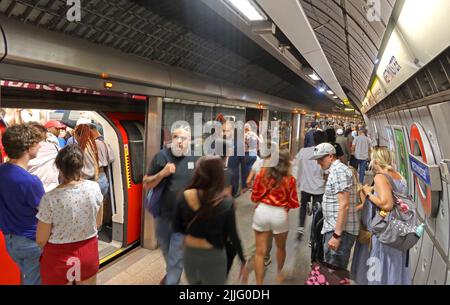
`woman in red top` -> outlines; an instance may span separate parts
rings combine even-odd
[[[299,205],[296,188],[296,180],[291,174],[291,159],[289,151],[282,149],[279,153],[279,161],[277,165],[270,167],[264,167],[257,176],[253,188],[251,199],[258,204],[254,214],[252,227],[255,231],[256,248],[255,263],[256,284],[263,284],[264,272],[264,257],[266,254],[268,240],[272,232],[275,239],[277,250],[277,267],[278,273],[277,280],[280,284],[283,280],[282,270],[286,256],[286,241],[289,228],[288,219],[288,210],[299,207]]]

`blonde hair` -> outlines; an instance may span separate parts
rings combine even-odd
[[[370,167],[372,168],[375,163],[381,168],[384,170],[388,170],[389,171],[394,170],[392,166],[393,157],[391,151],[386,147],[375,147],[372,149],[371,156],[371,162]]]

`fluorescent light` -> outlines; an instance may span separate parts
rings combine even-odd
[[[230,4],[248,19],[248,20],[253,21],[258,21],[267,20],[267,17],[263,14],[257,9],[255,4],[251,3],[253,2],[249,0],[227,0]]]
[[[320,80],[320,77],[318,76],[317,75],[314,71],[313,73],[308,75],[310,78],[316,81]]]
[[[324,87],[320,87],[319,90],[321,92],[325,92],[325,88]]]
[[[329,90],[327,90],[327,93],[331,95],[335,94],[332,92],[334,91]]]
[[[351,112],[356,111],[352,108],[345,108],[346,113],[347,112]]]
[[[336,95],[332,97],[335,99],[339,99],[338,98]]]

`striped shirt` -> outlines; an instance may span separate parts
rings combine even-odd
[[[359,229],[359,219],[356,210],[356,188],[351,170],[339,160],[335,160],[330,167],[330,173],[325,188],[322,205],[324,220],[322,231],[322,235],[335,230],[339,210],[338,193],[345,192],[349,192],[350,196],[349,200],[350,202],[347,216],[347,220],[345,230],[348,234],[358,235]]]

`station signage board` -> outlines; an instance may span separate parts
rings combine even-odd
[[[417,194],[426,215],[432,217],[437,217],[440,203],[440,196],[439,192],[442,191],[442,184],[439,166],[436,164],[433,152],[431,148],[431,144],[426,134],[424,129],[420,123],[412,123],[410,130],[410,163],[417,191]]]
[[[439,166],[435,165],[429,165],[422,161],[421,158],[417,157],[410,153],[410,158],[411,170],[413,174],[431,188],[432,191],[442,191],[442,185],[440,179],[440,173]]]

